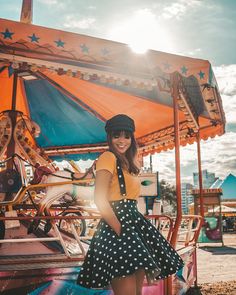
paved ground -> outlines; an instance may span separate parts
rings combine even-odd
[[[226,233],[223,238],[224,244],[222,247],[221,244],[210,244],[206,245],[200,244],[197,250],[198,258],[198,283],[201,287],[201,295],[236,295],[236,232],[233,233]]]

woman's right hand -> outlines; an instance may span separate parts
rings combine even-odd
[[[122,226],[120,222],[119,222],[114,230],[118,237],[119,235],[120,237],[122,230]]]

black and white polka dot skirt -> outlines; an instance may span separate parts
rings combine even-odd
[[[109,287],[113,278],[118,277],[124,277],[133,274],[140,269],[144,269],[148,283],[163,278],[175,273],[179,269],[183,267],[183,262],[179,255],[159,232],[137,209],[137,202],[134,200],[111,201],[111,205],[115,213],[122,225],[122,230],[119,237],[110,226],[102,219],[99,224],[96,232],[92,240],[84,262],[78,277],[77,283],[84,287],[97,289]]]

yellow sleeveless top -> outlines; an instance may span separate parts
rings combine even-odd
[[[118,180],[116,165],[116,158],[115,156],[112,152],[108,151],[102,154],[98,159],[96,163],[96,171],[102,170],[106,170],[110,172],[112,175],[112,179],[109,187],[108,196],[108,200],[110,201],[114,201],[124,199],[124,197],[120,193],[119,181]],[[130,174],[127,170],[123,169],[124,179],[125,179],[126,191],[126,199],[132,199],[137,200],[140,194],[141,186],[140,181],[137,175]]]

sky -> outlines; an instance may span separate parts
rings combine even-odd
[[[236,32],[236,0],[117,0],[33,0],[33,24],[97,37],[127,43],[137,52],[142,52],[148,48],[196,58],[206,59],[211,62],[219,87],[226,118],[226,133],[222,136],[201,143],[202,168],[214,173],[223,180],[230,173],[236,175]],[[192,182],[192,173],[197,171],[197,149],[195,144],[181,148],[181,177],[183,182]],[[173,182],[175,178],[174,167],[174,151],[152,155],[153,167],[154,171],[159,171],[160,177]],[[0,0],[0,17],[13,20],[20,21],[22,0]],[[149,166],[149,157],[145,157],[144,164]]]

